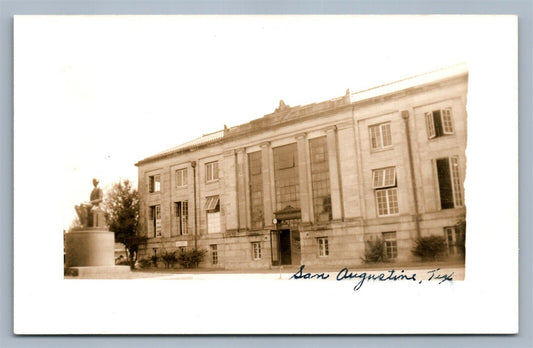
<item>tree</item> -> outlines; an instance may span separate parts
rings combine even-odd
[[[77,228],[83,227],[83,226],[80,221],[78,217],[76,216],[71,223],[68,230],[69,232]]]
[[[127,179],[113,184],[111,190],[106,193],[106,197],[104,201],[105,205],[105,215],[110,231],[115,232],[115,242],[119,242],[124,244],[130,260],[132,262],[138,250],[139,245],[145,242],[146,238],[137,235],[138,224],[139,220],[139,199],[137,190],[133,188],[131,182]]]

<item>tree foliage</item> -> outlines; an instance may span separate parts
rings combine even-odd
[[[131,182],[127,179],[113,184],[111,189],[106,193],[105,204],[106,218],[110,231],[115,232],[115,242],[123,243],[128,251],[130,260],[132,260],[135,253],[137,253],[139,245],[145,242],[146,238],[137,235],[139,219],[139,199],[137,190],[133,188]]]
[[[83,227],[79,219],[80,218],[76,216],[72,221],[69,227],[69,231],[71,231],[77,228],[79,228]]]

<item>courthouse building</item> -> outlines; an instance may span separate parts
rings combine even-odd
[[[278,265],[351,265],[361,263],[367,240],[383,240],[387,259],[402,261],[415,259],[411,251],[417,236],[436,235],[446,237],[449,255],[457,253],[455,243],[460,237],[456,224],[465,218],[464,191],[463,185],[466,167],[466,104],[468,73],[465,65],[458,65],[355,93],[348,91],[341,97],[304,106],[288,106],[281,102],[274,112],[245,124],[220,130],[137,162],[140,194],[140,233],[149,238],[139,251],[139,257],[147,257],[164,252],[197,247],[209,251],[201,267],[226,268],[268,268]]]

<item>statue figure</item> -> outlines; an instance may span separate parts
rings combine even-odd
[[[283,100],[280,100],[279,105],[279,107],[275,109],[275,112],[285,111],[286,110],[291,108],[287,105],[285,103]]]
[[[90,202],[85,202],[75,206],[75,209],[78,215],[79,219],[81,223],[84,227],[95,227],[104,226],[104,215],[102,209],[99,207],[103,200],[103,194],[102,190],[98,187],[99,181],[94,177],[93,182],[94,187],[90,195]]]

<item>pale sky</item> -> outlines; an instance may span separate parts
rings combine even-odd
[[[38,150],[45,147],[48,155],[40,156],[39,170],[58,172],[57,184],[62,191],[56,203],[62,212],[61,223],[66,229],[75,217],[74,205],[88,200],[93,176],[99,178],[103,189],[122,178],[130,179],[137,185],[137,169],[134,162],[207,133],[247,122],[274,111],[281,99],[291,106],[313,103],[344,95],[347,87],[353,92],[457,63],[479,61],[480,53],[471,45],[489,45],[492,37],[480,35],[473,20],[464,17],[394,16],[255,16],[33,16],[16,18],[15,27],[15,140],[19,128]]]

